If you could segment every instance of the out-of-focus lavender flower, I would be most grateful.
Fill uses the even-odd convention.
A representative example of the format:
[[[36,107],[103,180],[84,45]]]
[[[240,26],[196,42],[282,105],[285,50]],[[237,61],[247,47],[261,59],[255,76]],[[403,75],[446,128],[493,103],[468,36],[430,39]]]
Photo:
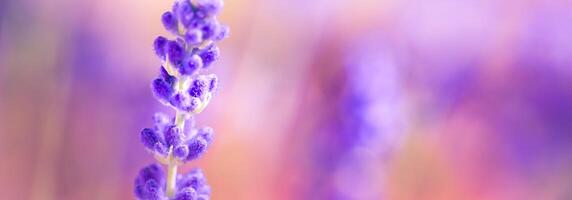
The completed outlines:
[[[370,36],[361,41],[356,42],[352,47],[345,64],[349,76],[343,105],[344,111],[348,116],[348,120],[344,123],[346,132],[355,132],[357,145],[366,146],[378,153],[384,153],[391,150],[394,146],[398,145],[403,132],[404,124],[403,102],[402,85],[400,70],[394,56],[390,45],[385,43],[379,36]]]
[[[404,123],[402,83],[399,69],[391,48],[381,37],[377,35],[364,38],[352,45],[345,64],[348,75],[347,89],[342,101],[342,110],[347,116],[342,123],[341,135],[346,135],[350,141],[336,164],[334,175],[336,191],[335,195],[344,199],[382,199],[383,195],[377,188],[376,178],[372,178],[384,167],[394,148],[399,145],[403,134]],[[348,189],[352,186],[356,187],[352,189]]]
[[[162,36],[157,37],[153,43],[155,53],[162,62],[159,75],[152,81],[151,86],[154,95],[162,104],[172,107],[176,113],[173,118],[159,112],[153,116],[153,128],[144,128],[140,134],[141,141],[147,150],[152,153],[159,162],[167,166],[167,174],[162,173],[159,165],[154,164],[142,169],[135,183],[135,193],[138,199],[206,200],[210,198],[210,188],[207,184],[201,170],[196,169],[185,175],[177,175],[177,166],[200,157],[206,150],[212,141],[214,130],[209,127],[196,128],[193,116],[201,112],[205,108],[216,91],[218,80],[215,74],[201,74],[219,58],[220,51],[215,43],[228,36],[228,27],[220,24],[215,16],[223,6],[222,0],[199,0],[195,1],[183,0],[176,0],[171,11],[165,12],[160,18],[166,30],[176,35],[176,39],[168,39]],[[188,126],[184,125],[189,122]]]
[[[377,176],[382,170],[392,151],[400,142],[404,126],[404,115],[402,111],[403,98],[400,72],[389,45],[377,35],[372,37],[366,37],[351,44],[345,51],[344,76],[346,81],[337,96],[333,97],[339,99],[337,104],[338,108],[324,126],[327,133],[327,138],[318,139],[319,148],[314,152],[320,160],[316,165],[316,176],[312,178],[320,189],[311,191],[307,194],[310,198],[323,199],[383,199],[383,194],[380,194]]]

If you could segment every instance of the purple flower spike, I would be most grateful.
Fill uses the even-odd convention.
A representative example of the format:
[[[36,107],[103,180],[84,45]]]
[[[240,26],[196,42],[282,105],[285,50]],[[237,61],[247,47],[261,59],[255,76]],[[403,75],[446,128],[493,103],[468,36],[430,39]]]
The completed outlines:
[[[218,84],[217,76],[213,74],[207,75],[201,73],[209,67],[218,59],[220,52],[217,42],[227,37],[229,32],[229,28],[219,23],[217,16],[223,5],[222,0],[175,0],[171,10],[161,14],[161,21],[166,30],[176,37],[169,39],[159,35],[153,42],[153,50],[162,62],[158,77],[151,82],[151,89],[154,96],[158,101],[174,109],[176,115],[167,115],[157,112],[153,117],[153,128],[146,128],[140,131],[140,139],[144,147],[154,155],[160,163],[165,164],[169,173],[164,173],[159,165],[155,164],[143,168],[135,180],[134,193],[138,200],[209,200],[211,191],[201,170],[196,169],[184,175],[177,175],[177,166],[198,158],[205,152],[212,141],[214,132],[211,127],[196,128],[194,119],[199,112],[203,111],[210,100]],[[167,178],[164,174],[171,174]]]

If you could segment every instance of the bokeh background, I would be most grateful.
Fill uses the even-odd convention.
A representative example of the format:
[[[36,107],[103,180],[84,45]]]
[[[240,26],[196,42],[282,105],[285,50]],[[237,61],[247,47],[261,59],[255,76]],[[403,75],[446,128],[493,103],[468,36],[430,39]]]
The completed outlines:
[[[203,159],[181,168],[184,173],[196,165],[203,168],[213,189],[212,199],[261,200],[271,199],[432,200],[568,200],[572,199],[572,2],[555,0],[312,0],[227,0],[220,19],[231,27],[231,36],[220,44],[222,56],[212,70],[220,76],[222,86],[214,100],[198,118],[199,125],[211,125],[216,131],[215,142]],[[139,131],[150,124],[154,111],[170,112],[152,98],[149,85],[160,64],[152,50],[152,40],[159,35],[167,35],[160,22],[160,15],[172,5],[171,0],[1,0],[0,5],[0,199],[33,199],[44,200],[67,199],[133,199],[133,181],[139,168],[154,161],[139,142]]]

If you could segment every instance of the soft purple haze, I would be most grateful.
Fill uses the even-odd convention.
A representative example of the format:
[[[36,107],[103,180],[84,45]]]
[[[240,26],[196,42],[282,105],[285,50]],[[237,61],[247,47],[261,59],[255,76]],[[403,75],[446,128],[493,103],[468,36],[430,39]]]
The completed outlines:
[[[572,29],[572,3],[565,1],[518,0],[494,1],[445,0],[441,1],[404,0],[323,0],[309,1],[245,0],[227,1],[219,19],[232,27],[231,36],[219,44],[223,56],[212,70],[219,76],[221,90],[196,121],[211,126],[217,131],[217,138],[200,161],[181,168],[182,173],[201,165],[213,190],[212,199],[470,199],[572,199]],[[149,90],[149,84],[160,66],[152,49],[154,36],[167,34],[157,17],[170,7],[171,1],[144,1],[5,0],[0,2],[0,192],[0,199],[132,199],[133,181],[140,167],[153,161],[152,156],[143,154],[139,140],[139,129],[148,126],[154,111],[170,111],[157,104]]]

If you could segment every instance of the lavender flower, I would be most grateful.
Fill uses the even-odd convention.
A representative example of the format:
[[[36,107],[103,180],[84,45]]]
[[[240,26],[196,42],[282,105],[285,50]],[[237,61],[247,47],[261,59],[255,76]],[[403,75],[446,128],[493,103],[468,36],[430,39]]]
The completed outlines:
[[[153,43],[155,53],[162,62],[159,75],[151,82],[151,89],[156,99],[163,104],[169,106],[175,110],[176,114],[172,117],[162,113],[158,113],[153,116],[153,127],[142,129],[140,135],[141,141],[146,149],[153,154],[159,163],[166,165],[168,173],[164,174],[159,165],[153,164],[142,169],[135,181],[135,194],[138,199],[148,200],[162,199],[179,200],[210,199],[210,189],[201,170],[195,169],[184,175],[177,175],[177,166],[198,158],[205,153],[212,141],[214,132],[210,127],[195,128],[194,115],[203,111],[216,91],[219,80],[215,74],[201,74],[219,58],[220,51],[215,43],[228,36],[229,31],[228,27],[220,24],[215,16],[223,6],[222,0],[176,0],[171,10],[164,13],[161,17],[161,21],[166,30],[175,35],[176,39],[168,39],[162,36],[157,37]]]
[[[375,32],[371,36],[366,35],[344,47],[346,54],[339,60],[331,61],[335,63],[343,63],[343,81],[336,80],[333,86],[335,92],[328,93],[327,101],[329,105],[327,114],[317,128],[311,147],[311,156],[318,158],[313,165],[313,170],[307,180],[316,187],[308,189],[303,193],[303,198],[316,199],[383,199],[384,195],[379,192],[378,180],[374,177],[385,167],[393,149],[399,145],[403,130],[403,117],[401,112],[403,95],[401,90],[402,82],[399,69],[393,57],[391,46],[380,37],[381,33]]]
[[[176,124],[174,120],[167,119],[165,114],[158,113],[154,116],[155,120],[154,128],[144,128],[140,134],[141,141],[147,150],[154,154],[162,163],[167,164],[169,163],[167,156],[170,154],[175,157],[173,161],[174,161],[180,164],[190,161],[201,156],[210,144],[214,133],[213,129],[209,127],[203,127],[199,129],[192,127],[186,133]],[[193,121],[192,117],[191,119],[186,119],[186,121]]]
[[[152,164],[140,170],[140,172],[135,181],[135,194],[138,199],[165,199],[165,181],[166,183],[165,175],[162,171],[160,166],[156,164]],[[195,169],[184,175],[177,175],[176,178],[177,182],[176,186],[176,192],[173,197],[168,199],[179,200],[195,200],[202,199],[206,200],[209,199],[210,193],[210,186],[207,185],[206,179],[203,173],[200,169]]]

